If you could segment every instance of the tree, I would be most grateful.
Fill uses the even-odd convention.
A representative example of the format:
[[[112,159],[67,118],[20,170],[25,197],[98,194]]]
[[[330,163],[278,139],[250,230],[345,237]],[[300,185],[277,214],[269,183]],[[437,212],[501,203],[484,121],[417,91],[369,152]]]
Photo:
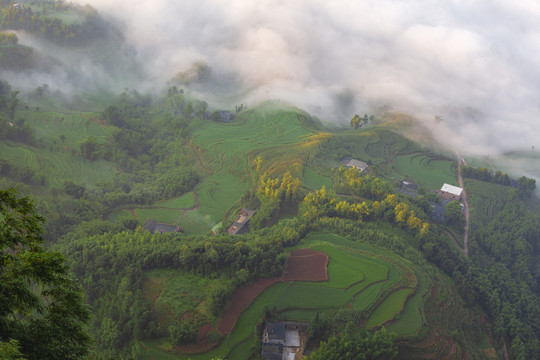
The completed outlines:
[[[462,225],[464,222],[464,216],[462,212],[460,203],[457,201],[452,201],[445,206],[445,211],[444,215],[450,225]]]
[[[358,114],[355,114],[351,120],[351,125],[354,129],[358,129],[361,125],[362,119]]]
[[[322,342],[319,349],[311,353],[309,357],[305,358],[311,360],[338,360],[342,359],[359,360],[392,359],[398,355],[394,345],[395,334],[391,333],[389,334],[384,327],[374,332],[367,332],[360,334],[355,334],[354,329],[350,326],[346,326],[344,333],[339,336],[333,336],[326,342]]]
[[[43,226],[44,218],[36,213],[33,203],[28,197],[18,197],[16,189],[0,190],[0,351],[10,351],[12,357],[17,358],[17,349],[27,359],[77,359],[87,354],[91,340],[85,329],[85,324],[89,321],[90,313],[83,300],[83,296],[79,287],[69,274],[64,257],[59,253],[44,250]]]

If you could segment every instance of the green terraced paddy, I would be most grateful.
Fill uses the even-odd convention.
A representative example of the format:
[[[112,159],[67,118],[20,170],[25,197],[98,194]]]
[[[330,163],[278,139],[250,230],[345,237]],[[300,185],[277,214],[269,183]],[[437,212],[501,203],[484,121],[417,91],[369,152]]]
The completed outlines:
[[[21,145],[12,145],[4,142],[0,142],[0,157],[4,159],[8,160],[17,166],[27,166],[37,173],[45,175],[46,184],[60,188],[67,179],[79,184],[86,184],[90,187],[99,182],[112,178],[116,172],[111,163],[102,160],[94,161],[83,159],[65,152],[52,152],[45,149],[36,149]]]
[[[405,177],[413,180],[431,189],[440,189],[443,184],[445,183],[457,185],[457,176],[454,169],[455,165],[455,162],[449,160],[429,158],[419,153],[398,156],[395,161],[395,169],[400,177]]]
[[[304,141],[311,132],[303,128],[298,120],[296,112],[291,110],[276,110],[275,106],[268,104],[240,115],[238,120],[232,123],[217,123],[205,120],[197,122],[191,126],[193,143],[204,150],[212,165],[215,170],[230,169],[237,172],[240,168],[245,172],[248,168],[248,155],[252,150],[280,147],[285,145],[296,144]]]
[[[401,136],[393,132],[386,130],[380,130],[376,132],[378,139],[374,138],[365,148],[365,152],[372,158],[385,159],[391,158],[395,154],[406,150],[410,142]]]
[[[185,209],[192,208],[195,204],[195,199],[193,193],[189,192],[179,197],[169,200],[163,202],[159,202],[154,205],[155,207],[159,207],[175,209]]]
[[[196,234],[204,233],[222,220],[228,211],[243,195],[249,188],[251,180],[251,162],[254,153],[269,148],[298,144],[307,139],[310,132],[303,128],[298,120],[296,112],[291,110],[276,110],[275,106],[267,104],[250,111],[243,113],[234,123],[217,123],[206,120],[195,121],[190,127],[193,144],[201,150],[201,156],[205,159],[210,159],[203,165],[214,173],[203,179],[195,189],[199,205],[198,209],[188,212],[184,215],[187,219],[177,219],[176,223],[182,227],[187,226],[186,232]]]
[[[235,356],[235,359],[248,359],[256,323],[261,320],[266,306],[275,307],[283,320],[311,321],[318,313],[324,313],[330,319],[337,310],[348,307],[352,304],[354,310],[368,309],[376,301],[380,301],[368,318],[368,327],[377,326],[392,319],[401,312],[401,320],[394,328],[401,331],[397,334],[409,335],[418,331],[422,324],[419,306],[426,292],[426,282],[424,278],[419,279],[418,291],[406,302],[407,297],[415,290],[410,288],[390,290],[392,286],[400,279],[400,269],[407,266],[404,261],[387,251],[377,249],[365,244],[354,242],[333,234],[313,233],[308,235],[299,247],[309,247],[315,250],[326,252],[329,257],[328,269],[329,281],[317,283],[307,282],[277,283],[261,293],[240,316],[233,331],[214,349],[205,354],[177,357],[183,360],[209,359],[215,357]],[[377,299],[382,292],[386,292],[385,299]],[[147,355],[153,352],[152,346],[148,346]]]
[[[69,148],[78,150],[78,143],[91,136],[95,137],[98,142],[105,142],[111,135],[111,129],[101,125],[91,120],[92,114],[66,114],[54,112],[32,112],[20,112],[22,117],[26,119],[26,124],[30,125],[35,132],[38,139],[43,141],[49,146],[54,143],[64,148]],[[59,139],[62,135],[66,137],[63,142]]]
[[[307,285],[309,284],[293,284],[273,303],[278,309],[283,307],[292,306],[302,308],[313,308],[317,309],[341,307],[346,305],[351,299],[344,289],[338,289],[325,286],[321,284]]]
[[[422,271],[417,271],[416,275],[418,279],[418,286],[415,294],[407,300],[403,312],[400,317],[387,326],[387,330],[401,335],[414,336],[422,329],[424,316],[421,310],[422,304],[428,298],[428,281]]]
[[[394,292],[387,297],[382,304],[377,307],[371,315],[366,324],[366,327],[369,329],[383,324],[387,321],[392,320],[396,314],[400,312],[404,306],[407,297],[415,290],[411,289],[401,289]]]

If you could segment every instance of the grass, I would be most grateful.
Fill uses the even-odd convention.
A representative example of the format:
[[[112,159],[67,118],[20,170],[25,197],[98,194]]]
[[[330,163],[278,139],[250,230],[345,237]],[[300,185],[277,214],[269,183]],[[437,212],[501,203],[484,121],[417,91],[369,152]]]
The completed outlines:
[[[163,202],[159,202],[154,205],[155,207],[159,207],[177,209],[187,209],[193,207],[195,204],[195,200],[193,194],[194,193],[189,192],[179,197],[169,200]]]
[[[368,155],[375,158],[384,159],[389,159],[395,154],[405,150],[410,142],[403,137],[393,132],[386,130],[379,129],[377,132],[379,139],[370,143],[370,144],[366,146],[365,151]]]
[[[143,224],[149,219],[153,219],[158,222],[163,223],[170,224],[175,223],[176,219],[180,216],[181,210],[176,210],[157,208],[138,208],[134,210],[136,215],[139,220],[139,224]]]
[[[217,123],[207,120],[194,120],[190,126],[192,134],[192,145],[201,161],[202,167],[201,171],[211,173],[197,185],[195,192],[198,198],[199,208],[184,214],[186,219],[180,218],[175,222],[188,233],[195,234],[201,234],[207,231],[222,220],[231,208],[244,194],[250,187],[252,179],[252,161],[256,155],[265,151],[270,148],[283,147],[298,145],[308,139],[309,131],[303,128],[297,117],[296,109],[280,107],[270,104],[266,104],[254,109],[241,113],[233,123]]]
[[[24,110],[17,112],[16,117],[25,119],[25,123],[33,129],[40,144],[39,148],[27,146],[19,143],[4,142],[0,143],[0,156],[19,166],[27,166],[39,174],[44,174],[47,186],[61,187],[66,180],[91,187],[98,182],[109,179],[117,172],[111,164],[103,160],[95,161],[86,160],[77,155],[72,155],[71,150],[78,152],[80,142],[92,135],[99,142],[106,142],[110,137],[110,130],[91,120],[92,113],[76,113],[67,110],[63,113],[50,111],[36,111]]]
[[[465,186],[467,191],[468,199],[471,211],[471,221],[480,223],[484,225],[492,219],[504,206],[509,200],[509,191],[514,188],[506,186],[472,179],[465,179]]]
[[[297,285],[296,284],[291,286],[273,303],[278,309],[288,306],[292,306],[302,308],[314,308],[318,309],[327,308],[332,308],[345,306],[351,299],[344,289],[338,289],[324,286],[323,284],[309,284]]]
[[[328,189],[331,189],[333,185],[333,182],[331,178],[318,174],[308,167],[304,167],[303,178],[305,186],[313,190],[320,189],[324,186]]]
[[[253,345],[256,340],[256,339],[255,335],[252,335],[245,340],[240,344],[234,347],[227,356],[228,359],[249,360],[251,356],[251,350]]]
[[[423,324],[423,316],[421,310],[422,302],[426,300],[426,295],[428,292],[428,283],[426,278],[422,271],[417,271],[416,275],[418,279],[418,286],[415,294],[409,298],[405,305],[403,312],[400,317],[387,326],[387,330],[402,335],[406,335],[410,336],[415,335],[419,332]]]
[[[70,154],[66,152],[58,152],[29,147],[24,145],[2,142],[0,144],[0,157],[20,166],[27,166],[33,170],[38,174],[44,174],[46,183],[49,187],[62,187],[64,182],[68,180],[72,181],[78,184],[84,184],[90,187],[101,181],[109,179],[115,175],[116,171],[111,164],[103,160],[95,161],[86,160]]]
[[[393,319],[395,315],[401,311],[407,298],[413,291],[413,289],[401,289],[392,293],[385,299],[383,303],[376,308],[367,321],[366,326],[369,329],[383,324],[387,321],[389,321]]]
[[[291,310],[280,312],[279,317],[285,320],[289,320],[304,321],[308,322],[314,319],[317,314],[317,313],[321,313],[321,309],[293,309],[295,310]]]
[[[455,165],[453,161],[428,157],[420,153],[397,156],[394,165],[394,170],[397,176],[411,179],[420,184],[430,189],[439,189],[445,183],[457,185],[457,177],[454,169]]]
[[[394,255],[390,262],[386,260],[393,253],[374,248],[368,245],[354,242],[333,234],[315,233],[308,235],[299,247],[309,247],[329,254],[329,281],[318,283],[297,282],[293,283],[279,283],[270,287],[260,294],[240,316],[233,331],[219,347],[199,357],[194,355],[193,359],[210,358],[214,356],[222,356],[232,350],[231,354],[247,354],[248,347],[244,341],[251,338],[256,324],[262,317],[265,306],[274,307],[281,312],[280,317],[287,320],[308,321],[319,312],[329,312],[334,313],[337,309],[345,307],[354,301],[356,308],[367,308],[386,289],[391,287],[400,277],[400,273],[394,264],[406,265]],[[390,320],[403,309],[407,295],[414,289],[397,289],[390,292],[388,296],[373,312],[370,321],[374,323]],[[375,257],[362,253],[368,251],[375,253]],[[344,247],[353,248],[359,252],[348,251]]]
[[[159,280],[163,285],[162,291],[158,294],[153,294],[158,296],[155,300],[155,305],[161,304],[166,306],[172,310],[176,317],[186,313],[199,314],[205,319],[211,322],[216,320],[209,310],[206,306],[206,301],[212,288],[223,282],[229,282],[232,280],[224,278],[211,279],[172,269],[156,269],[144,273],[149,280]]]

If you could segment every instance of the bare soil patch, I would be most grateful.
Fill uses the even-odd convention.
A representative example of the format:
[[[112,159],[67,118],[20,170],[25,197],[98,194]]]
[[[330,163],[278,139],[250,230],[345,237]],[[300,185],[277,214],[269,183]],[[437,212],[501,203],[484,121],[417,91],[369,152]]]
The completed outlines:
[[[281,278],[284,281],[328,281],[327,267],[328,263],[328,256],[326,253],[309,249],[299,249],[292,251],[288,260],[286,268]]]

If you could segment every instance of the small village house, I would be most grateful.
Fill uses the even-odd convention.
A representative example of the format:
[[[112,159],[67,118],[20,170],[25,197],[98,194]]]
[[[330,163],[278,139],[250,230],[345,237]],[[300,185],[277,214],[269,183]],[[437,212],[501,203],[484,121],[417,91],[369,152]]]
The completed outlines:
[[[158,233],[160,234],[165,233],[177,232],[179,231],[179,227],[175,225],[171,224],[169,224],[159,223],[152,219],[148,219],[145,223],[143,227],[143,229],[148,231],[153,234]]]
[[[357,170],[364,171],[367,169],[367,163],[356,159],[354,159],[351,157],[347,157],[343,159],[342,162],[344,164],[348,167],[356,168]]]
[[[445,200],[452,201],[457,200],[455,201],[459,201],[461,198],[463,193],[463,189],[459,187],[448,184],[445,183],[442,187],[438,192],[439,196]]]
[[[251,210],[249,209],[243,208],[237,218],[227,231],[228,233],[233,235],[236,234],[241,234],[246,232],[247,230],[247,225],[251,217],[255,214],[255,210]]]

